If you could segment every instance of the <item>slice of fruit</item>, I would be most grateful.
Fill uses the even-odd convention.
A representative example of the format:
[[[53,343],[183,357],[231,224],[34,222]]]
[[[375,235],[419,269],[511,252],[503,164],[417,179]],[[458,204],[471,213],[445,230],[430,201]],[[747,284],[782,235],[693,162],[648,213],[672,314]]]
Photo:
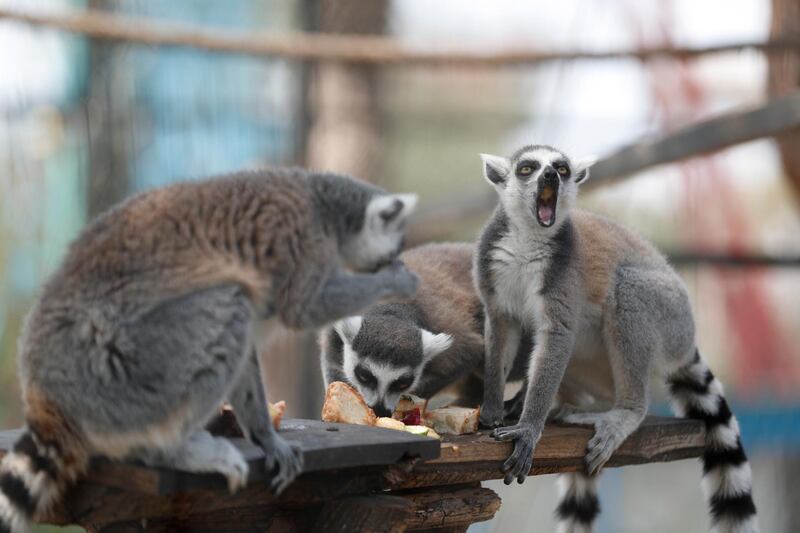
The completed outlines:
[[[429,430],[426,436],[440,440],[442,440],[442,437],[431,428],[429,428]]]
[[[387,417],[379,417],[376,422],[375,426],[377,427],[396,430],[405,431],[406,426],[403,422]]]
[[[424,436],[428,435],[430,430],[427,426],[417,425],[405,425],[405,431],[415,435]]]
[[[403,420],[409,412],[416,410],[420,413],[424,412],[427,404],[427,400],[410,394],[402,394],[399,399],[392,417],[399,420]]]
[[[401,422],[406,425],[422,425],[421,418],[420,408],[415,407],[413,410],[406,412],[406,413]]]
[[[458,435],[477,432],[480,410],[463,407],[447,407],[423,412],[422,423],[432,428],[438,433],[444,434]]]
[[[351,386],[343,382],[333,382],[328,386],[322,410],[322,420],[328,422],[335,422],[365,425],[375,425],[377,418],[374,412],[365,402],[362,396]]]
[[[270,417],[273,425],[276,430],[279,430],[281,421],[286,409],[286,401],[280,401],[274,404],[272,403],[268,403],[268,408]]]

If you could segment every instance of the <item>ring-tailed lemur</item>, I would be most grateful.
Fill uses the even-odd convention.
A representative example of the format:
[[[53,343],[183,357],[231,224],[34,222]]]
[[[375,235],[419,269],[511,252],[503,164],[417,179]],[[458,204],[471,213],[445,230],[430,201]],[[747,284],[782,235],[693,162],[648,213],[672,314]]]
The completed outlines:
[[[313,328],[360,311],[381,298],[404,298],[413,295],[419,280],[395,259],[402,245],[405,222],[416,201],[415,195],[394,195],[350,178],[295,169],[275,169],[171,186],[140,194],[96,218],[73,243],[59,269],[52,275],[27,319],[19,346],[19,368],[26,410],[26,430],[0,465],[0,531],[27,532],[31,517],[45,510],[85,469],[91,453],[117,458],[134,457],[154,465],[225,475],[232,490],[247,482],[248,464],[228,439],[212,437],[203,427],[227,396],[246,435],[263,449],[273,491],[281,492],[303,468],[297,451],[275,432],[270,421],[255,350],[254,323],[273,316],[289,328]]]
[[[498,191],[500,203],[481,235],[476,256],[476,283],[486,310],[486,339],[485,396],[480,419],[485,425],[500,426],[503,420],[502,391],[509,360],[515,354],[522,328],[535,328],[537,342],[530,359],[527,396],[518,424],[494,430],[497,440],[514,441],[514,450],[503,466],[506,484],[516,478],[521,483],[531,468],[534,449],[563,378],[586,382],[613,395],[610,411],[584,412],[566,406],[559,415],[564,422],[593,425],[596,432],[588,444],[585,462],[588,474],[595,475],[629,434],[640,425],[648,406],[648,376],[658,367],[666,378],[678,416],[703,420],[708,432],[703,460],[707,493],[715,531],[756,532],[756,510],[751,495],[751,471],[740,441],[738,426],[723,395],[722,388],[698,353],[690,304],[684,283],[653,246],[600,216],[573,209],[579,184],[586,181],[593,159],[571,159],[553,147],[525,146],[508,158],[482,155],[485,179]],[[590,527],[598,507],[592,498],[594,481],[572,479],[561,508],[565,526]]]
[[[401,394],[408,392],[426,399],[455,384],[453,390],[461,404],[477,406],[483,397],[482,376],[484,353],[483,328],[484,318],[482,305],[474,289],[472,273],[474,246],[466,243],[443,243],[425,245],[405,251],[400,257],[404,264],[420,278],[419,289],[413,297],[405,301],[378,304],[369,308],[362,316],[349,317],[324,330],[320,335],[322,373],[326,386],[333,381],[345,381],[356,387],[379,416],[390,416]],[[510,381],[523,380],[531,345],[524,343],[520,351],[519,363],[510,376]]]

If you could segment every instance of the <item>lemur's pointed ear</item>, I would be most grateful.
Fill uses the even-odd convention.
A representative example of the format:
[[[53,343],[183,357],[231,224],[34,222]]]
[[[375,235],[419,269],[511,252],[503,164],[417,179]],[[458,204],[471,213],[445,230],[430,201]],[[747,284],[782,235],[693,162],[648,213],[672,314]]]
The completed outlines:
[[[378,196],[372,199],[367,208],[367,216],[381,221],[384,226],[398,223],[406,219],[413,211],[417,203],[418,199],[417,194],[386,194]]]
[[[500,185],[504,183],[510,171],[510,162],[508,159],[498,156],[487,154],[480,154],[483,164],[484,176],[492,185]]]
[[[333,327],[344,343],[351,344],[361,328],[363,321],[363,317],[359,316],[353,316],[341,320],[335,323]]]
[[[576,159],[572,161],[573,167],[573,172],[576,177],[576,185],[585,182],[589,176],[589,168],[597,162],[597,156],[587,156],[585,157]]]
[[[453,339],[451,335],[444,333],[435,334],[425,329],[421,329],[423,354],[426,361],[427,361],[438,355],[448,349],[452,345]]]

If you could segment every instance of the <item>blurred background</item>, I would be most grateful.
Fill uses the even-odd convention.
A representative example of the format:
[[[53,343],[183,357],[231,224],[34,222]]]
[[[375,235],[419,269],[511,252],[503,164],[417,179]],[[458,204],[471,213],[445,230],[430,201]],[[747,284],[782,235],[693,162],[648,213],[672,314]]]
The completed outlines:
[[[492,208],[494,195],[481,176],[479,152],[507,155],[523,143],[550,143],[574,155],[612,156],[624,146],[651,142],[703,120],[762,105],[769,99],[800,90],[800,50],[748,48],[725,53],[669,57],[474,64],[453,62],[356,63],[290,59],[108,41],[0,18],[0,428],[17,427],[22,420],[15,366],[15,346],[21,323],[39,288],[87,220],[129,194],[173,182],[269,164],[293,164],[350,173],[396,191],[419,191],[422,200],[410,240],[473,240]],[[698,323],[700,348],[728,389],[752,461],[755,498],[764,532],[800,531],[800,298],[800,130],[783,128],[775,138],[752,135],[711,154],[659,166],[643,165],[623,180],[599,180],[580,199],[583,206],[605,214],[648,237],[675,261],[690,290]],[[0,0],[0,7],[50,13],[89,8],[165,22],[200,25],[214,31],[252,31],[274,36],[296,31],[383,35],[413,50],[447,49],[488,56],[508,49],[601,51],[710,46],[800,36],[800,0],[618,0],[504,1],[484,2],[404,0],[257,1],[43,0],[29,2]],[[606,470],[601,483],[601,532],[703,531],[708,521],[699,486],[701,468],[697,461]],[[290,416],[318,418],[323,393],[314,336],[288,336],[265,357],[271,400],[286,399]],[[552,530],[556,495],[552,475],[511,487],[489,482],[505,503],[493,521],[472,526],[472,532]],[[654,402],[654,412],[667,412],[662,394]]]

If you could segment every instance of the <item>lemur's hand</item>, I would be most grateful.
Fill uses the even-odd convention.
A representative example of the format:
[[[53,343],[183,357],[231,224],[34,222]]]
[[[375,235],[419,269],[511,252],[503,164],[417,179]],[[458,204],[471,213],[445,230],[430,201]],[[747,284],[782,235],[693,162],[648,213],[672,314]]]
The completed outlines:
[[[501,471],[505,474],[504,482],[507,486],[516,478],[519,484],[522,484],[532,467],[533,457],[533,452],[541,434],[536,432],[528,424],[517,424],[517,425],[498,428],[493,431],[492,436],[499,441],[514,441],[514,450],[501,467]]]
[[[396,260],[379,271],[379,275],[383,276],[387,284],[390,291],[389,296],[397,298],[407,298],[411,297],[415,294],[419,284],[419,277],[415,274],[407,269],[402,261]]]

